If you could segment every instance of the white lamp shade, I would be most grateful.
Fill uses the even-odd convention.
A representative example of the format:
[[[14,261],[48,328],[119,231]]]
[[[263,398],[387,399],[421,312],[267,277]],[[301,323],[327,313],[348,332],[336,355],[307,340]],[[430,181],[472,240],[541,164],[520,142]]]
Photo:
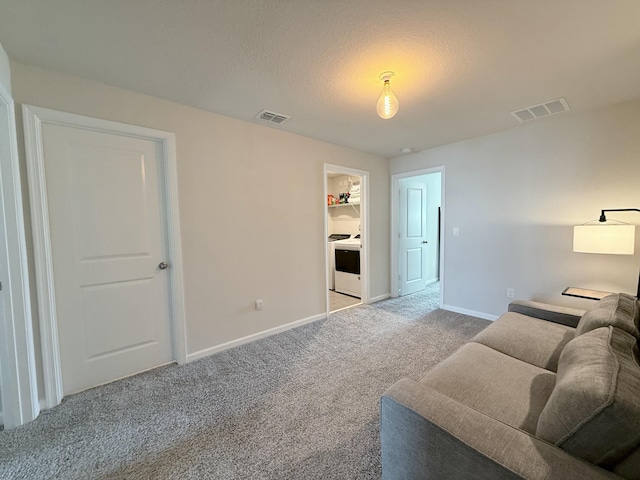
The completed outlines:
[[[634,255],[635,235],[635,225],[617,224],[592,224],[586,225],[574,226],[573,252],[583,253],[612,254],[630,255]]]

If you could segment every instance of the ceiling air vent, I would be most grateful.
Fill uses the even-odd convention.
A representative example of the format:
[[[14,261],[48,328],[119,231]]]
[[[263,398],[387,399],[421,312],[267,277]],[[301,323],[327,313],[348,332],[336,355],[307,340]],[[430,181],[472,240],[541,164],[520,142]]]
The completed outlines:
[[[292,117],[265,110],[261,111],[256,117],[256,118],[273,123],[280,124],[284,123]]]
[[[521,122],[526,122],[532,120],[567,111],[569,110],[568,104],[564,98],[560,98],[540,104],[532,106],[516,111],[511,112],[512,115]]]

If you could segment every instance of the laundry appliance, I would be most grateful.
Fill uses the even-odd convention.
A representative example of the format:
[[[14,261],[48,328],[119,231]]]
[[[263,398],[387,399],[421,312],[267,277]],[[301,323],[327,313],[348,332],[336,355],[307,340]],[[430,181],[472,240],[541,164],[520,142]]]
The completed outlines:
[[[351,234],[331,234],[328,238],[328,248],[329,260],[327,268],[328,277],[329,281],[329,289],[334,291],[335,287],[335,254],[333,244],[337,241],[345,240],[351,238]]]
[[[360,235],[358,235],[353,238],[333,242],[332,247],[334,251],[335,283],[335,291],[341,293],[356,297],[361,299],[361,262],[360,254],[362,245]]]

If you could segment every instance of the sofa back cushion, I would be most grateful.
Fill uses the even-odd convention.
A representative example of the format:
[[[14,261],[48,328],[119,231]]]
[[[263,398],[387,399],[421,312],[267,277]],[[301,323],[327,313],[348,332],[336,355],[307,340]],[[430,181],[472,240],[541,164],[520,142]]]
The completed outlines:
[[[640,331],[639,327],[640,315],[640,310],[638,307],[638,302],[636,298],[627,294],[621,293],[619,294],[613,294],[603,298],[592,308],[586,311],[580,320],[576,328],[576,336],[578,336],[595,329],[612,325],[623,330],[640,339]]]
[[[538,420],[536,435],[574,455],[600,466],[612,470],[640,446],[640,366],[638,362],[638,347],[636,338],[625,331],[609,326],[593,330],[571,340],[565,347],[560,357],[555,387]]]

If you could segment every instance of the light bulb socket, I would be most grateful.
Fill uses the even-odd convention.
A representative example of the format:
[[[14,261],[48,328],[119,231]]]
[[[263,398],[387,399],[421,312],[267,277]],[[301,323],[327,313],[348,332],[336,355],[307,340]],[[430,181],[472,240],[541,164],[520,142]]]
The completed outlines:
[[[395,77],[395,73],[390,71],[386,71],[388,72],[384,72],[379,75],[379,79],[385,82],[388,82],[394,75]]]

